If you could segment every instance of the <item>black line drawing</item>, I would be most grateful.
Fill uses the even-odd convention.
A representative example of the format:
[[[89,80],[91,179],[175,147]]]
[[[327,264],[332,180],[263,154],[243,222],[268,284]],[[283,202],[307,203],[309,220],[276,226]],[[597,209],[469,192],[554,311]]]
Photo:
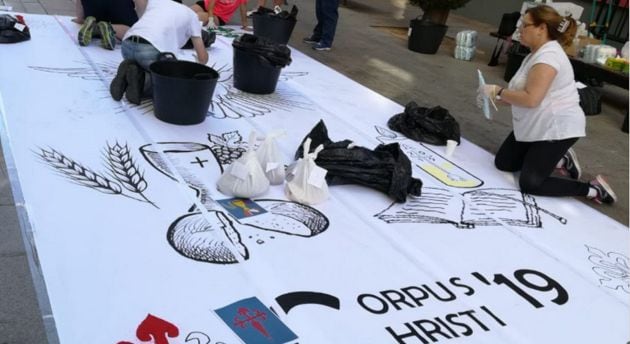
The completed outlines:
[[[313,110],[314,106],[312,102],[298,93],[279,86],[278,91],[268,95],[260,95],[243,92],[233,87],[232,82],[232,67],[226,64],[220,65],[215,63],[211,67],[221,74],[207,116],[219,119],[234,119],[261,116],[268,114],[275,110],[291,111],[297,109]],[[108,85],[117,73],[118,62],[99,62],[94,64],[101,72],[95,71],[89,63],[81,61],[74,61],[78,66],[72,67],[27,66],[31,69],[42,72],[66,75],[71,78],[78,78],[91,81],[100,80],[100,73],[106,78]],[[124,100],[129,107],[137,109],[143,114],[151,113],[153,109],[152,99],[144,99],[138,106]],[[307,76],[309,72],[282,72],[280,80],[285,81],[299,77]],[[110,98],[109,90],[101,87],[100,92],[104,92],[103,98]],[[124,113],[124,108],[120,106],[116,109],[116,113]]]
[[[377,126],[374,127],[379,134],[376,139],[384,144],[395,142],[399,143],[401,148],[415,166],[416,166],[426,173],[448,186],[460,188],[475,188],[483,185],[483,181],[428,147],[422,143],[411,140],[394,131]]]
[[[630,258],[624,254],[612,251],[606,253],[605,251],[588,245],[585,245],[589,254],[588,260],[595,265],[591,268],[599,277],[600,285],[610,289],[617,290],[630,294]]]
[[[213,144],[210,148],[216,157],[218,157],[220,164],[224,166],[228,165],[242,156],[247,150],[247,143],[237,131],[232,131],[220,135],[208,134],[208,140]]]
[[[319,292],[299,291],[301,292],[295,292],[285,293],[275,298],[277,302],[285,313],[289,313],[290,310],[299,305],[316,304],[329,307],[340,311],[340,302],[339,298],[333,295]]]
[[[157,205],[148,199],[143,193],[147,187],[147,183],[130,153],[127,144],[121,146],[118,142],[112,146],[108,144],[104,154],[104,158],[107,163],[111,178],[99,173],[68,157],[56,150],[51,148],[47,150],[42,148],[35,154],[50,167],[62,176],[70,180],[74,183],[78,185],[84,186],[103,193],[123,196],[138,201],[150,204],[159,209]]]
[[[534,197],[530,195],[522,193],[518,190],[498,188],[481,189],[468,191],[457,195],[447,189],[424,186],[422,196],[409,198],[406,203],[393,203],[387,208],[373,216],[389,224],[402,223],[432,223],[437,224],[444,223],[451,224],[458,228],[464,228],[471,229],[477,226],[500,226],[502,222],[512,226],[535,228],[542,228],[541,211],[563,224],[567,223],[566,219],[538,206]]]
[[[139,195],[147,202],[157,207],[154,203],[147,198],[143,193],[147,187],[147,183],[142,172],[140,172],[136,163],[131,155],[127,144],[121,146],[117,141],[113,146],[108,144],[107,143],[106,157],[112,177],[121,183],[124,188],[131,192]]]
[[[167,241],[178,253],[187,258],[199,261],[218,264],[233,264],[250,258],[247,240],[260,245],[265,243],[264,238],[275,239],[277,234],[307,238],[322,234],[329,226],[329,221],[326,216],[314,208],[290,201],[267,199],[257,199],[253,200],[270,214],[238,220],[229,215],[212,197],[208,187],[217,184],[212,172],[223,172],[221,158],[216,155],[224,152],[204,144],[189,142],[165,142],[145,145],[139,148],[143,156],[152,167],[172,180],[179,181],[169,166],[175,169],[187,186],[194,190],[196,196],[206,209],[207,213],[202,213],[193,205],[187,213],[177,218],[169,227],[167,233]],[[239,132],[230,132],[226,137],[240,138]],[[234,250],[241,258],[235,255]]]
[[[194,331],[190,333],[189,333],[185,339],[185,343],[198,344],[211,344],[211,338],[207,335],[204,333],[198,331]],[[222,342],[218,342],[215,344],[223,344]]]

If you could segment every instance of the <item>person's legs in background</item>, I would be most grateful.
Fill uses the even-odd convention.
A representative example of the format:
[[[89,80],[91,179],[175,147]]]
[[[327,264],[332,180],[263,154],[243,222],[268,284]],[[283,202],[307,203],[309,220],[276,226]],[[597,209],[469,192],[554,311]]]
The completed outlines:
[[[322,34],[322,15],[323,17],[322,10],[322,0],[315,0],[316,13],[316,17],[317,23],[315,27],[311,36],[303,39],[303,42],[309,44],[317,44],[321,40]]]
[[[124,92],[128,101],[139,106],[143,97],[151,94],[151,85],[150,76],[148,73],[150,64],[158,60],[160,53],[157,49],[150,44],[133,41],[132,39],[128,39],[122,42],[122,55],[124,60],[119,67],[117,74],[110,85],[110,92],[113,98],[117,100],[121,99]]]
[[[320,51],[326,51],[331,49],[334,38],[338,19],[338,14],[339,0],[316,0],[320,5],[320,14],[318,18],[318,26],[321,22],[321,36],[319,42],[313,46],[313,49]]]

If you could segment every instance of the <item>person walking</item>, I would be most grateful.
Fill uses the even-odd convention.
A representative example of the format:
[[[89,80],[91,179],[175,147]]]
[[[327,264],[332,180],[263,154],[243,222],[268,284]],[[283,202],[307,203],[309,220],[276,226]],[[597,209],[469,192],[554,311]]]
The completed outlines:
[[[479,89],[479,96],[486,96],[511,105],[512,110],[513,130],[504,141],[495,157],[495,165],[499,170],[511,172],[520,171],[519,185],[522,192],[541,196],[585,196],[599,203],[613,204],[618,198],[603,176],[599,175],[589,182],[580,181],[581,171],[576,154],[571,148],[579,138],[585,136],[585,115],[579,104],[579,97],[575,83],[572,66],[562,47],[570,45],[578,28],[574,19],[561,16],[550,6],[540,5],[527,10],[522,19],[521,30],[521,43],[531,49],[531,53],[525,57],[521,66],[505,88],[489,84]],[[556,177],[551,175],[556,169],[567,177]]]
[[[303,39],[303,43],[311,44],[313,49],[319,51],[327,51],[331,50],[332,44],[335,36],[339,13],[338,15],[339,0],[316,0],[316,15],[317,23],[313,31],[312,35]]]

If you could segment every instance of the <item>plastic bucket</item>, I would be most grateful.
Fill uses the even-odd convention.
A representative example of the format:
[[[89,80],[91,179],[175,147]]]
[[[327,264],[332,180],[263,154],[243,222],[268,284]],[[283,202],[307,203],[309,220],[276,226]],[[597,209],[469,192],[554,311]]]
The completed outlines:
[[[427,54],[435,54],[438,50],[447,31],[448,26],[414,19],[410,21],[410,28],[411,32],[408,41],[408,49],[417,52]]]
[[[254,13],[252,14],[253,22],[254,35],[260,37],[266,38],[276,43],[287,45],[296,24],[296,20],[283,18],[261,14]]]
[[[234,70],[233,79],[234,87],[242,91],[257,94],[269,94],[274,92],[277,84],[282,67],[271,65],[267,60],[260,56],[240,49],[234,48],[233,64]]]
[[[155,117],[168,123],[185,125],[196,124],[203,122],[207,114],[216,84],[219,77],[218,72],[211,68],[201,64],[185,61],[170,60],[154,62],[150,66],[153,88],[153,100]]]

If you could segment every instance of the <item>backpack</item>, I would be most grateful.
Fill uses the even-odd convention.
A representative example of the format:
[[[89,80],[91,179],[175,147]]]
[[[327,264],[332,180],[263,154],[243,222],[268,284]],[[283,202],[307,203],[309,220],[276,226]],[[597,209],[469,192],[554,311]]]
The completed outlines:
[[[15,43],[30,40],[30,31],[28,27],[24,22],[23,18],[19,15],[18,18],[12,16],[8,14],[2,14],[0,17],[0,43]]]

